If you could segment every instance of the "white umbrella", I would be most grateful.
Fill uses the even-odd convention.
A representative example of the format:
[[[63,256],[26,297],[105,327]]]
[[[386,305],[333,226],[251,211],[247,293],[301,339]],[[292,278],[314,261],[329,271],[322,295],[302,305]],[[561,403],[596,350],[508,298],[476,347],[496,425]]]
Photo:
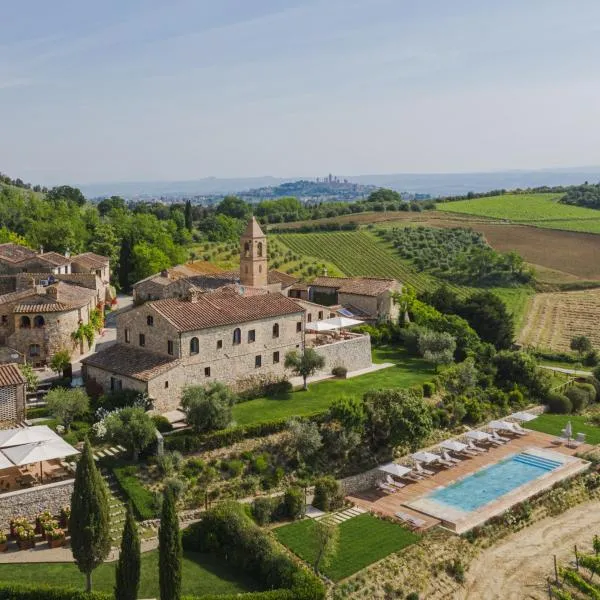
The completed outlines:
[[[0,470],[6,469],[9,468],[14,467],[13,463],[5,456],[0,452]]]
[[[392,462],[393,463],[388,463],[380,466],[379,470],[396,476],[401,477],[412,471],[412,469]]]
[[[333,328],[338,329],[355,326],[356,325],[364,324],[363,321],[341,316],[333,317],[326,320],[325,322],[333,326]]]
[[[480,441],[489,440],[491,436],[487,433],[482,431],[476,430],[472,430],[474,431],[468,431],[464,436],[475,441]]]
[[[62,439],[47,426],[32,426],[34,427],[9,429],[0,432],[0,448],[5,448],[55,439]]]
[[[318,332],[323,331],[331,331],[336,329],[336,327],[330,324],[326,321],[322,320],[323,321],[317,321],[313,323],[309,323],[305,326],[307,331],[314,331]]]
[[[534,415],[530,413],[524,412],[518,412],[511,415],[510,414],[510,418],[523,422],[528,422],[533,420],[537,418],[537,415]]]
[[[430,452],[421,451],[413,454],[411,456],[415,461],[420,462],[427,464],[440,460],[439,456]]]
[[[572,429],[572,425],[570,420],[569,420],[564,430],[564,434],[568,437],[569,441],[573,434]]]
[[[445,449],[453,451],[460,452],[467,449],[467,445],[457,441],[453,440],[448,440],[441,443],[440,446]]]
[[[2,452],[12,463],[18,466],[50,460],[58,458],[63,458],[80,452],[59,437],[57,439],[21,445],[3,449]]]

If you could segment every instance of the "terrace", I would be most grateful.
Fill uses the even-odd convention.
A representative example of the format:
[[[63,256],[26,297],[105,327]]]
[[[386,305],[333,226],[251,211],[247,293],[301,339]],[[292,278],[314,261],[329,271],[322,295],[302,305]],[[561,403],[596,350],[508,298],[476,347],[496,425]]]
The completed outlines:
[[[458,533],[466,531],[507,510],[512,506],[568,477],[586,469],[590,463],[574,457],[574,454],[589,451],[594,447],[586,443],[574,449],[565,445],[556,446],[556,437],[541,432],[531,431],[526,435],[514,438],[504,445],[491,447],[489,451],[463,459],[451,468],[438,470],[433,476],[409,483],[401,489],[389,494],[373,489],[348,495],[348,500],[369,511],[393,518],[400,511],[424,522],[420,529],[425,530],[440,524]],[[503,459],[520,452],[533,449],[557,452],[572,458],[560,468],[544,477],[503,496],[477,510],[470,513],[463,519],[456,519],[456,515],[452,514],[434,516],[418,509],[427,510],[423,497],[440,488],[447,486]]]

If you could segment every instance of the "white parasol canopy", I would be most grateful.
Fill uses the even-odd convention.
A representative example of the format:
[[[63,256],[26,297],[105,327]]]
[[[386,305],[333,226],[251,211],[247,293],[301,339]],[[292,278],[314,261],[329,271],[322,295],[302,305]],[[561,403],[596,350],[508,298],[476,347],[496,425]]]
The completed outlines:
[[[25,428],[17,428],[0,431],[0,448],[5,448],[55,439],[61,439],[48,426],[33,426]]]
[[[408,467],[391,462],[380,466],[379,470],[396,476],[401,477],[407,474],[413,470]]]
[[[426,464],[432,463],[438,461],[441,457],[431,452],[420,451],[411,455],[411,458],[418,462],[422,462]]]
[[[466,433],[465,436],[466,437],[475,441],[482,441],[489,440],[491,436],[487,433],[482,431],[477,430],[473,430]]]
[[[564,430],[564,434],[570,439],[571,438],[573,434],[572,429],[572,425],[570,420],[569,420]]]
[[[462,443],[455,440],[448,440],[441,443],[440,447],[444,448],[444,449],[453,451],[460,452],[467,449],[467,445]]]
[[[322,320],[323,321],[318,321],[311,323],[306,324],[306,330],[309,331],[321,332],[322,331],[330,331],[335,330],[335,327]]]
[[[80,453],[76,449],[57,436],[55,439],[17,446],[3,449],[2,452],[13,464],[18,466],[50,460],[58,458],[62,458]]]
[[[0,451],[0,470],[6,469],[10,468],[14,466],[7,457],[5,457]]]
[[[364,324],[363,321],[341,316],[336,317],[332,317],[324,321],[331,325],[334,329],[338,329],[355,326],[356,325]]]
[[[537,416],[527,412],[518,412],[509,416],[509,418],[515,419],[515,420],[523,422],[528,422],[533,420],[537,418]]]

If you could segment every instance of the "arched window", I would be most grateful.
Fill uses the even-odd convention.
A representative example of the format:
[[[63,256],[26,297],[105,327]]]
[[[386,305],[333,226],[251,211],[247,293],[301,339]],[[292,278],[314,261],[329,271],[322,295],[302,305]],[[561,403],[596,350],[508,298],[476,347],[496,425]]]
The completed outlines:
[[[244,255],[245,257],[249,257],[250,255],[250,243],[248,242],[247,241],[244,245]]]
[[[20,320],[20,327],[23,328],[30,328],[31,326],[31,322],[29,317],[27,316],[22,316]]]
[[[262,242],[258,242],[257,247],[257,255],[258,257],[262,257],[263,255],[263,246]]]
[[[45,321],[43,317],[44,316],[38,315],[34,317],[33,325],[34,323],[34,328],[43,328],[45,324]]]
[[[199,341],[197,337],[193,337],[190,341],[190,355],[194,355],[199,353]]]
[[[241,342],[241,330],[240,328],[236,328],[233,333],[233,345],[239,345]]]
[[[278,338],[279,336],[280,330],[278,322],[273,325],[272,332],[273,339],[274,338]]]

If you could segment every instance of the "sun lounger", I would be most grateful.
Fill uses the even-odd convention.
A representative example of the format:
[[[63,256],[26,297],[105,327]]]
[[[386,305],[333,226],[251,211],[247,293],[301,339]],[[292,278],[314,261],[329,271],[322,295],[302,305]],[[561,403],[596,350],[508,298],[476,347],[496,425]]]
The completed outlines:
[[[388,476],[387,474],[385,483],[386,483],[390,486],[398,490],[403,488],[407,485],[396,481],[389,475]]]
[[[468,449],[474,451],[478,453],[485,453],[489,451],[489,449],[480,447],[474,444],[473,440],[468,440],[466,443],[468,447]]]
[[[386,493],[394,493],[398,490],[395,488],[388,484],[384,482],[380,482],[378,483],[377,484],[377,488],[381,491],[382,491]]]
[[[510,438],[508,438],[501,436],[494,430],[490,435],[492,437],[489,439],[502,443],[506,443],[510,441]]]
[[[419,529],[426,525],[426,521],[413,516],[407,513],[401,512],[396,512],[395,516],[402,521],[408,524],[411,528],[415,529]]]
[[[409,481],[413,482],[417,482],[422,481],[425,477],[414,472],[411,472],[401,476],[399,478]]]
[[[456,464],[462,462],[462,459],[451,456],[447,451],[443,451],[441,455],[443,459],[449,462]]]
[[[525,429],[520,425],[516,423],[515,422],[512,426],[512,432],[513,430],[516,434],[521,436],[529,434],[529,430]]]
[[[435,474],[435,472],[428,469],[423,468],[420,463],[416,462],[414,467],[417,474],[427,476],[431,476]]]
[[[555,438],[552,440],[552,444],[557,445],[561,445],[564,443],[568,443],[569,439],[564,433],[559,436]]]
[[[575,438],[577,442],[585,443],[586,441],[586,434],[584,433],[577,433],[576,438]]]
[[[444,459],[441,455],[440,457],[436,463],[444,467],[449,468],[450,468],[454,466],[456,464],[451,461]]]

